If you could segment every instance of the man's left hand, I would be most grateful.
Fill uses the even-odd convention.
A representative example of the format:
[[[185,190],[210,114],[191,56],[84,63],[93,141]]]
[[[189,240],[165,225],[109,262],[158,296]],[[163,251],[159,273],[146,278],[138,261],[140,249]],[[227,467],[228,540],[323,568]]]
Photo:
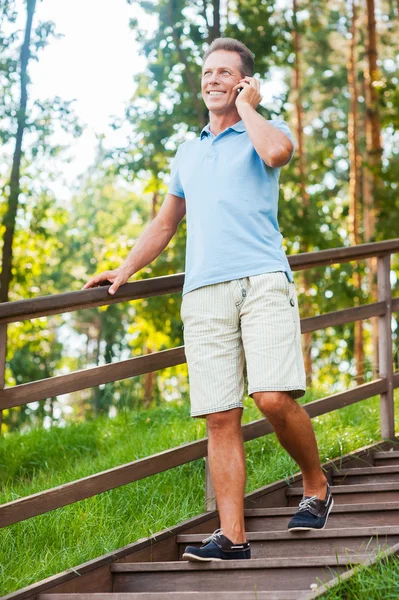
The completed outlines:
[[[255,109],[261,101],[262,97],[260,93],[260,81],[253,77],[247,76],[240,80],[240,81],[233,89],[237,90],[242,87],[241,92],[237,92],[236,104],[238,112],[241,106],[243,106],[248,104]]]

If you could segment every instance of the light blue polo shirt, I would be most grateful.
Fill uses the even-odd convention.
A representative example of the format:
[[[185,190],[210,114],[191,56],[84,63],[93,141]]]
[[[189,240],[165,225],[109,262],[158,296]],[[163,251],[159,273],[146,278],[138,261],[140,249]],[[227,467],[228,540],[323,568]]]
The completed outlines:
[[[246,131],[244,122],[241,120],[215,137],[209,130],[209,124],[202,130],[199,138],[187,141],[180,145],[172,164],[169,193],[185,199],[187,232],[184,294],[200,287],[254,275],[277,271],[285,271],[289,280],[293,281],[292,273],[282,245],[282,236],[277,222],[280,168],[272,168],[266,165],[256,151]],[[294,144],[288,124],[281,120],[268,120],[271,124],[285,133]]]

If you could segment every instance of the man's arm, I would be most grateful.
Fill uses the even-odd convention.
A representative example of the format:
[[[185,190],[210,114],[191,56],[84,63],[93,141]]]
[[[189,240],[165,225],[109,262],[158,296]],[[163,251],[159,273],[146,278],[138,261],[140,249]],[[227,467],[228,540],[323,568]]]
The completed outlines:
[[[236,104],[238,112],[245,125],[248,134],[255,148],[259,155],[266,164],[271,167],[280,167],[286,164],[290,159],[294,148],[292,143],[286,134],[266,121],[256,110],[256,108],[261,100],[260,89],[260,82],[255,78],[245,77],[235,88],[243,88],[236,100]]]
[[[186,208],[185,199],[168,193],[166,196],[157,216],[149,224],[138,239],[136,243],[123,264],[120,268],[127,273],[129,277],[141,269],[149,264],[158,257],[167,246],[176,232],[178,225],[183,218],[186,212]]]
[[[186,206],[185,199],[171,194],[167,194],[158,214],[147,226],[136,242],[133,248],[124,262],[120,267],[112,271],[106,271],[97,275],[87,282],[82,289],[86,289],[100,285],[104,281],[108,281],[112,283],[108,291],[110,294],[114,294],[120,286],[124,284],[135,273],[152,262],[165,249],[176,232],[179,223],[184,217],[186,210]]]

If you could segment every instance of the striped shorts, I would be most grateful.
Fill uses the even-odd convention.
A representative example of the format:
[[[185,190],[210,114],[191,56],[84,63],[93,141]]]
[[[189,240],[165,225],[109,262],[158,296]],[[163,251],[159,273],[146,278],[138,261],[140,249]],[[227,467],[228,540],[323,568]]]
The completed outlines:
[[[303,396],[306,389],[306,380],[301,343],[300,322],[295,284],[289,282],[285,272],[280,271],[251,276],[198,288],[183,295],[181,310],[186,359],[187,359],[192,417],[201,417],[207,414],[243,406],[244,382],[247,378],[248,395],[261,391],[288,391],[295,399]]]

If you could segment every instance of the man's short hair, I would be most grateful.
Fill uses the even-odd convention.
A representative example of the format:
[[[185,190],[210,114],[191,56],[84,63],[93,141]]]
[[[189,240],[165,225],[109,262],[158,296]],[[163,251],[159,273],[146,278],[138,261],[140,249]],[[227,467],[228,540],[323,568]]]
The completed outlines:
[[[224,38],[220,37],[213,40],[203,58],[203,64],[210,54],[216,51],[222,50],[236,52],[240,55],[242,67],[242,75],[252,77],[254,72],[254,54],[241,42],[232,38]]]

